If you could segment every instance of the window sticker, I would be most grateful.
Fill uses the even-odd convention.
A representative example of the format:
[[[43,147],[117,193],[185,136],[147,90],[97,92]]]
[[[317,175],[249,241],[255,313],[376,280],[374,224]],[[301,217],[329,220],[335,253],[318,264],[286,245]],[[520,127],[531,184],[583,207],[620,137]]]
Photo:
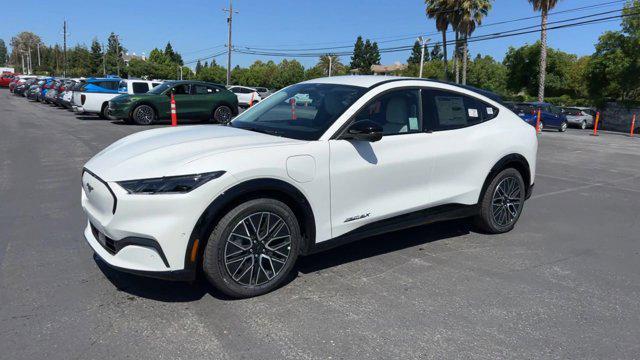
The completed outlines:
[[[418,125],[418,118],[416,117],[410,117],[409,120],[409,129],[412,131],[416,130],[415,131],[419,130]]]
[[[448,96],[435,96],[435,100],[440,126],[452,126],[467,125],[467,117],[465,113],[464,101],[462,97]]]
[[[488,107],[487,106],[486,111],[488,115],[493,115],[494,113],[494,111],[492,107]]]
[[[478,112],[478,111],[479,110],[470,108],[469,107],[468,112],[469,117],[471,117],[475,118],[479,117]]]

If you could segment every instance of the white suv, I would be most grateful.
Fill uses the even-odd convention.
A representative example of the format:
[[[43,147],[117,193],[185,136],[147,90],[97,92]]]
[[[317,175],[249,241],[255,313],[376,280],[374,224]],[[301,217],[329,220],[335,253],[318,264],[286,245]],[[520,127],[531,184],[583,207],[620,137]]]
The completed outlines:
[[[248,87],[242,86],[229,86],[228,89],[236,95],[238,99],[238,104],[241,106],[249,106],[253,101],[253,104],[257,103],[263,99],[256,89]]]
[[[100,152],[85,165],[82,177],[82,205],[89,219],[84,234],[96,254],[112,267],[143,275],[173,279],[193,279],[199,268],[218,289],[233,297],[255,296],[274,289],[285,280],[299,255],[307,255],[339,244],[390,231],[447,219],[471,217],[479,228],[488,233],[500,233],[512,230],[534,185],[537,145],[535,130],[488,94],[464,87],[421,79],[374,76],[345,76],[311,80],[288,87],[272,95],[225,126],[209,125],[148,130],[123,138]],[[310,99],[300,105],[295,99]]]

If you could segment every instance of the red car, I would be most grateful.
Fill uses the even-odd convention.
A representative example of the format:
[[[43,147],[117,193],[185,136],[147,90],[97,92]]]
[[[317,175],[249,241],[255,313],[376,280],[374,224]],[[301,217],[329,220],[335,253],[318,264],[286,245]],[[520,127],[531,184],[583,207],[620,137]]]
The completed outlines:
[[[0,87],[8,87],[10,82],[13,80],[14,76],[14,74],[12,73],[2,73],[2,75],[0,78]]]

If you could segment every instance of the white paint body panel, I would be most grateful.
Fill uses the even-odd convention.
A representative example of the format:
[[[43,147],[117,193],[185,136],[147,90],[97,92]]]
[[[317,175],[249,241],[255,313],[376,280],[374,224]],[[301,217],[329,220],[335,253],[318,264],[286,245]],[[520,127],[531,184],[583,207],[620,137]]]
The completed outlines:
[[[468,90],[445,84],[407,79],[381,84],[371,89],[344,112],[318,141],[304,141],[272,136],[231,127],[211,125],[156,129],[140,132],[121,139],[97,154],[86,164],[86,168],[106,182],[118,198],[116,214],[108,212],[108,200],[103,199],[104,189],[93,195],[82,194],[82,205],[90,221],[103,233],[116,240],[129,236],[141,236],[155,239],[161,246],[170,265],[169,269],[152,259],[153,249],[138,250],[141,259],[136,263],[135,252],[108,254],[86,231],[87,240],[100,256],[113,265],[127,268],[156,271],[160,265],[164,271],[183,269],[185,254],[190,235],[198,219],[207,207],[221,194],[239,184],[254,179],[277,179],[288,183],[305,196],[312,209],[315,218],[316,242],[330,240],[369,223],[433,206],[452,203],[472,205],[477,202],[483,184],[492,167],[505,155],[516,153],[525,157],[530,165],[531,183],[534,182],[537,146],[535,130],[502,105]],[[403,86],[415,86],[457,91],[473,96],[500,109],[498,117],[485,123],[457,130],[387,136],[375,143],[331,139],[338,129],[369,100],[384,91]],[[224,170],[225,174],[186,194],[148,195],[130,195],[116,181],[201,173]],[[389,78],[352,76],[313,80],[319,82],[370,86]],[[357,220],[344,222],[355,216]]]

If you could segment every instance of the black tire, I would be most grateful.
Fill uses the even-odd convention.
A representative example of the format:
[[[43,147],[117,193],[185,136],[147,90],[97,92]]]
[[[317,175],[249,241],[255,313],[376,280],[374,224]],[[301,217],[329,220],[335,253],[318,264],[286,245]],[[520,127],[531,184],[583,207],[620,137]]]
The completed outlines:
[[[504,233],[512,230],[517,222],[522,213],[525,197],[525,185],[522,176],[519,171],[513,168],[508,168],[497,174],[491,181],[482,195],[479,205],[480,209],[479,213],[474,219],[474,224],[481,230],[487,233],[494,234]],[[498,190],[499,185],[503,189],[514,189],[506,191],[509,199],[507,200],[501,195],[506,192],[503,190]]]
[[[566,132],[567,128],[568,128],[568,124],[567,122],[563,122],[558,129],[559,132]]]
[[[216,225],[209,237],[203,256],[203,271],[210,283],[226,295],[235,298],[243,298],[261,295],[274,290],[286,280],[297,259],[301,244],[301,236],[298,222],[294,214],[287,205],[274,199],[261,198],[248,201],[239,205],[227,213]],[[286,258],[277,251],[288,252]],[[258,222],[258,230],[255,232],[255,222]],[[287,244],[286,236],[282,239],[285,233],[289,234]],[[261,232],[265,238],[259,240]],[[237,235],[239,231],[247,236]],[[263,223],[268,224],[263,229]],[[272,269],[266,269],[263,264]],[[254,231],[249,230],[253,225]],[[277,249],[273,250],[274,245]]]
[[[220,124],[226,124],[230,122],[233,117],[233,113],[230,107],[225,105],[220,105],[213,110],[213,116],[212,114],[213,120],[214,122]]]
[[[109,119],[108,112],[108,105],[106,102],[104,105],[103,103],[99,116],[101,119],[105,119],[105,120]]]
[[[156,118],[155,110],[151,106],[143,104],[136,107],[133,111],[131,116],[134,123],[140,125],[152,125]]]

